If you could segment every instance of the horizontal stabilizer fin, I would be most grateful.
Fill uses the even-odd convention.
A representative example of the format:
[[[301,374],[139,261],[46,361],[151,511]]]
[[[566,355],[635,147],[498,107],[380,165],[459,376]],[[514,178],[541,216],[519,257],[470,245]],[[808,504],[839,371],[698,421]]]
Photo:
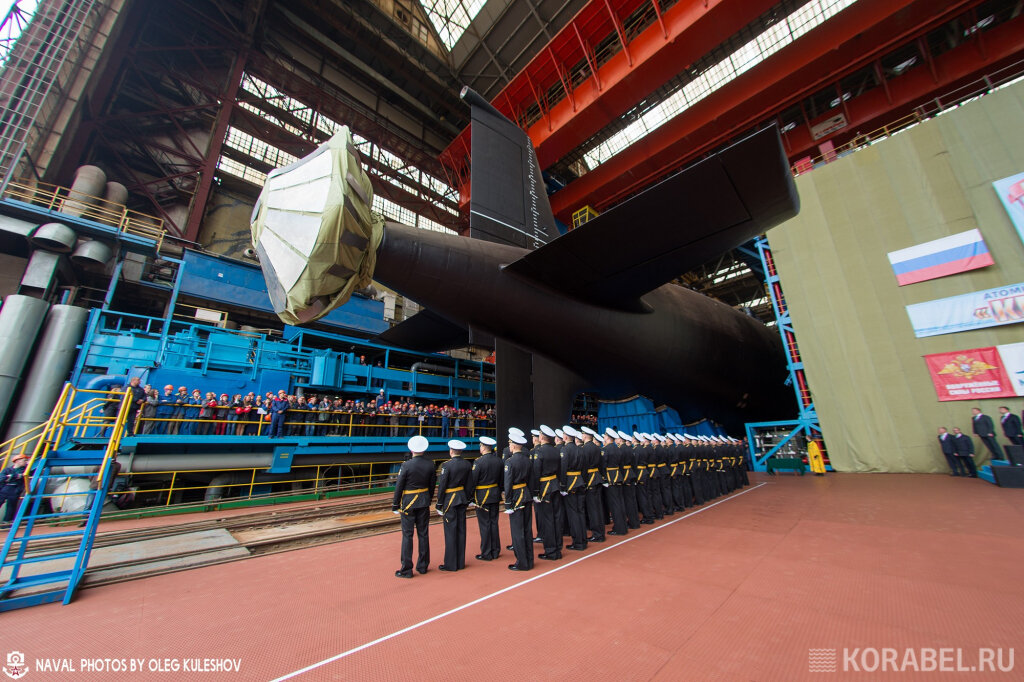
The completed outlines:
[[[777,128],[771,127],[756,133],[664,181],[505,267],[508,271],[583,300],[612,307],[636,309],[642,295],[707,262],[797,214],[799,200]]]
[[[372,339],[380,343],[423,352],[435,352],[468,346],[469,334],[465,327],[451,322],[429,310],[423,310]]]

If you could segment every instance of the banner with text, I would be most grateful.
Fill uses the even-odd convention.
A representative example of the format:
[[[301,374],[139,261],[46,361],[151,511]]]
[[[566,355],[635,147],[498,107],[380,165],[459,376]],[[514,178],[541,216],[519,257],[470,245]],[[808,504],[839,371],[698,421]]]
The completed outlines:
[[[982,398],[998,398],[1015,396],[1011,381],[1004,368],[999,352],[996,347],[988,347],[969,350],[927,355],[923,357],[927,364],[939,401],[968,400]]]
[[[916,337],[925,337],[1024,322],[1024,283],[1023,283],[905,306]]]

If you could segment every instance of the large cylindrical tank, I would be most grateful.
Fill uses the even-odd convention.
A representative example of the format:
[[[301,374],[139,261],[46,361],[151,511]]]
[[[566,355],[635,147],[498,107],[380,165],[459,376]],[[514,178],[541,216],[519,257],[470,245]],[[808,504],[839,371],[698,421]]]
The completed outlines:
[[[67,305],[53,305],[49,312],[33,359],[11,417],[5,438],[12,438],[46,421],[49,417],[78,353],[77,345],[81,343],[88,317],[88,310],[80,307]]]
[[[89,206],[96,203],[96,198],[102,198],[106,190],[106,176],[103,170],[95,166],[85,165],[76,169],[75,178],[69,192],[69,198],[64,203],[61,212],[75,216],[80,216],[88,210]]]
[[[107,182],[103,198],[107,201],[114,203],[123,205],[127,203],[128,195],[128,190],[123,184],[116,182]]]
[[[49,307],[47,301],[22,295],[12,295],[5,298],[0,313],[0,425],[4,421],[32,349]]]

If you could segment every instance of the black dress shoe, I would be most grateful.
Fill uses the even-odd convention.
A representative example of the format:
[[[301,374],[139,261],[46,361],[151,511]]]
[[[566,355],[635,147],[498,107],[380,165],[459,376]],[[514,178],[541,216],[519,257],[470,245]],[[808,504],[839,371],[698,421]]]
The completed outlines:
[[[424,570],[417,569],[417,573],[418,572],[421,574],[425,574],[427,573],[429,569],[422,569]]]
[[[514,571],[520,571],[529,570],[527,569],[521,568],[516,564],[509,564],[507,569]]]
[[[486,561],[491,561],[491,558],[485,556],[481,554],[478,554],[474,556],[477,560]]]
[[[624,532],[621,533],[613,530],[608,532],[609,535],[613,535],[618,536],[627,534],[628,533]]]
[[[562,559],[561,554],[553,555],[543,553],[538,555],[538,558],[545,560],[550,560],[552,561]]]
[[[540,537],[536,537],[533,539],[533,543],[543,543],[543,539]]]
[[[449,572],[453,572],[458,570],[454,568],[450,568],[443,564],[438,566],[439,571]]]
[[[592,536],[588,538],[588,542],[604,542],[606,538],[602,537],[600,537]]]
[[[409,579],[413,578],[412,572],[406,573],[400,570],[399,570],[395,572],[395,576],[401,578]]]
[[[514,545],[510,544],[506,546],[506,550],[511,551],[515,550],[514,549]]]
[[[582,551],[586,549],[586,545],[580,545],[570,544],[572,545],[567,545],[566,548],[571,550],[578,551]]]

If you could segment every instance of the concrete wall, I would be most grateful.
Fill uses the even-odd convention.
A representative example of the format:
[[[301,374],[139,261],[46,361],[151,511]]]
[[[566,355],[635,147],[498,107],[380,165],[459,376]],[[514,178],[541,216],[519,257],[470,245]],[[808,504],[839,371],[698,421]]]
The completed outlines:
[[[992,181],[1024,171],[1024,138],[1019,131],[1024,118],[1024,84],[1014,85],[797,178],[803,209],[798,217],[768,234],[833,465],[843,471],[948,472],[935,440],[936,426],[959,427],[971,433],[970,407],[977,405],[998,423],[998,406],[1006,404],[1019,414],[1024,404],[1021,398],[939,403],[922,355],[1024,341],[1024,323],[916,339],[904,307],[908,305],[1024,281],[1024,246],[992,188]],[[978,227],[995,259],[995,266],[899,288],[886,253]],[[975,439],[979,465],[989,460],[985,448]]]

